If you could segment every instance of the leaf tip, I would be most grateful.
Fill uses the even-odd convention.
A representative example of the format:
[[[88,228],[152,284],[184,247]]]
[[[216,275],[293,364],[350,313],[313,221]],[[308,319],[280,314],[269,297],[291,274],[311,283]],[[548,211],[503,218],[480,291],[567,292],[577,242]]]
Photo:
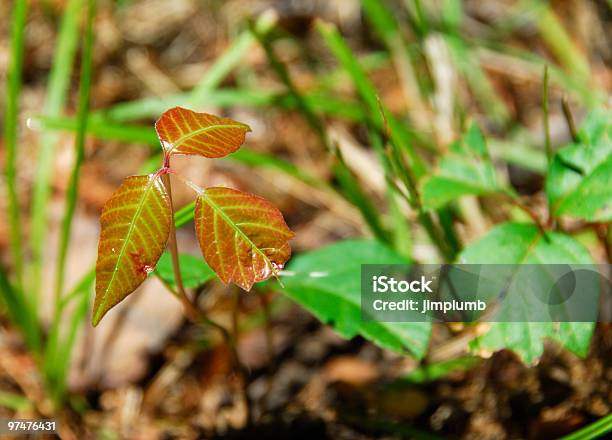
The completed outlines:
[[[92,316],[92,326],[95,327],[97,326],[105,314],[105,313],[102,309],[98,307],[98,308],[94,310],[94,312]]]

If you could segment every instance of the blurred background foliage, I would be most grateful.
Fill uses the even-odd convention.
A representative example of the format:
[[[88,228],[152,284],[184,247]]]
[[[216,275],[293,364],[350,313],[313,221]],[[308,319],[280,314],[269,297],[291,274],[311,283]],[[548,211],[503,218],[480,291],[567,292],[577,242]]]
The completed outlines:
[[[610,0],[328,0],[324,1],[258,0],[13,0],[0,2],[0,73],[5,92],[0,95],[3,133],[0,156],[4,171],[0,204],[0,288],[5,301],[0,304],[0,417],[59,416],[62,438],[192,438],[234,434],[246,425],[246,403],[237,390],[247,386],[255,425],[241,432],[262,438],[373,438],[384,436],[414,438],[556,438],[588,425],[581,438],[592,438],[609,428],[612,403],[612,328],[598,325],[586,361],[548,342],[537,365],[529,367],[510,351],[470,353],[467,345],[481,329],[461,326],[434,326],[429,345],[411,347],[418,360],[376,347],[359,336],[347,342],[268,285],[242,297],[214,280],[200,259],[191,227],[178,231],[186,278],[208,314],[238,334],[238,350],[251,373],[248,385],[232,374],[231,356],[216,331],[185,324],[179,303],[164,291],[163,283],[173,283],[166,255],[152,278],[95,331],[86,324],[91,295],[100,209],[125,176],[156,169],[161,151],[151,123],[165,110],[176,105],[234,118],[252,126],[245,148],[223,161],[177,158],[174,167],[201,186],[226,184],[264,196],[278,205],[297,236],[291,243],[296,256],[350,238],[373,237],[393,249],[393,258],[423,261],[452,261],[465,245],[481,237],[498,222],[546,217],[547,140],[553,152],[572,141],[571,120],[577,128],[587,113],[609,105],[612,7]],[[428,175],[474,121],[483,131],[497,176],[516,192],[526,209],[491,198],[463,197],[448,207],[436,201],[427,212],[408,191]],[[561,225],[590,250],[595,262],[610,261],[610,225],[593,228],[578,221],[566,221]],[[176,207],[189,204],[189,189],[174,185]],[[542,106],[545,64],[548,72],[548,119]],[[177,225],[191,222],[190,206],[177,212]],[[346,327],[340,334],[354,336]]]

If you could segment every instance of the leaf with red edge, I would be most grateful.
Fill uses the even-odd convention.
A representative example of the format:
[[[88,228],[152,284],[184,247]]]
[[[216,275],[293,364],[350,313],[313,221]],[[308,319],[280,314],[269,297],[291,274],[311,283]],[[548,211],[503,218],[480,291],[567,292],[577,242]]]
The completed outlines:
[[[160,176],[153,174],[142,176],[132,176],[125,179],[120,187],[105,204],[100,218],[101,230],[96,267],[96,293],[93,311],[93,326],[97,325],[106,312],[134,291],[146,278],[148,273],[154,269],[166,245],[169,236],[171,213],[170,200]]]
[[[206,262],[217,274],[224,283],[233,283],[248,291],[255,282],[262,281],[276,275],[290,257],[291,251],[288,242],[295,234],[288,228],[280,211],[271,203],[260,197],[233,189],[221,187],[213,187],[205,190],[197,198],[194,217],[197,237]]]
[[[211,114],[195,112],[181,107],[175,107],[164,112],[155,125],[157,135],[161,142],[166,154],[200,155],[209,158],[218,158],[223,157],[239,149],[245,140],[246,133],[252,130],[248,125],[226,118],[220,118]]]

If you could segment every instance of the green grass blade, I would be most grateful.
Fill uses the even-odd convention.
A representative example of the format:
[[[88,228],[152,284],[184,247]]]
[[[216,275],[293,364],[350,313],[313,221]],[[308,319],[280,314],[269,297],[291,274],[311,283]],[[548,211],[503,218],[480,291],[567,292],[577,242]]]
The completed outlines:
[[[40,146],[34,184],[31,217],[31,246],[32,254],[30,284],[29,289],[33,302],[37,304],[42,274],[42,263],[47,223],[47,207],[51,184],[50,180],[53,167],[53,159],[58,138],[55,133],[45,132],[40,139]],[[59,116],[64,108],[70,83],[75,54],[79,38],[79,16],[83,0],[68,0],[59,29],[53,63],[49,76],[44,114],[51,116]]]
[[[95,0],[88,0],[87,19],[82,54],[77,121],[77,126],[75,140],[75,159],[66,195],[66,206],[60,234],[60,241],[58,255],[55,293],[56,313],[59,313],[59,304],[63,287],[66,259],[71,228],[78,197],[78,184],[82,162],[83,162],[90,101],[90,94],[93,63],[92,55],[94,36],[93,30],[95,13]],[[60,319],[56,314],[55,319]]]
[[[63,340],[60,333],[62,329],[62,322],[59,320],[54,320],[50,329],[45,351],[43,366],[46,381],[55,402],[59,402],[63,396],[65,388],[65,379],[68,368],[75,337],[80,324],[84,321],[87,310],[89,295],[95,280],[95,270],[91,268],[81,279],[72,290],[62,297],[59,307],[62,315],[69,304],[78,299],[79,301],[68,319],[67,330],[67,334]]]
[[[13,393],[5,391],[0,390],[0,408],[4,407],[14,411],[28,411],[33,408],[33,404],[26,397]]]
[[[70,365],[71,355],[73,351],[78,331],[86,321],[89,307],[89,293],[93,288],[93,283],[91,283],[88,289],[84,289],[76,307],[69,319],[68,328],[65,337],[60,345],[55,363],[56,365],[56,372],[55,381],[56,385],[52,391],[52,397],[56,402],[60,402],[64,396],[66,388],[66,380]]]
[[[88,120],[86,130],[88,135],[105,140],[112,140],[130,143],[140,143],[148,145],[157,150],[161,150],[160,144],[153,127],[121,124],[114,123],[92,115]],[[37,127],[43,130],[74,132],[77,130],[77,120],[73,118],[63,117],[50,117],[40,116],[35,119]]]
[[[333,168],[334,174],[340,185],[343,194],[347,200],[357,207],[374,236],[381,242],[391,244],[391,238],[388,232],[383,226],[381,219],[378,213],[379,211],[364,191],[356,178],[346,164],[339,150],[336,151],[337,160]]]
[[[256,107],[273,106],[285,109],[296,109],[298,104],[295,99],[287,94],[263,90],[257,90],[234,88],[224,88],[210,91],[202,95],[201,102],[193,104],[198,105],[202,103],[223,108],[230,107]],[[93,115],[102,117],[113,122],[125,122],[147,118],[156,118],[169,108],[184,105],[190,101],[190,93],[182,93],[163,98],[146,98],[116,105],[108,109],[95,112]],[[304,98],[312,109],[322,114],[354,121],[363,121],[366,117],[365,113],[353,103],[338,99],[318,92],[305,95]]]
[[[387,42],[399,33],[398,25],[389,8],[384,3],[384,1],[378,0],[362,0],[361,3],[365,13],[377,34],[385,42]]]
[[[604,438],[604,436],[612,431],[612,413],[579,430],[573,433],[563,437],[559,440],[588,440],[600,438]]]
[[[183,226],[193,220],[195,206],[195,202],[191,202],[183,207],[176,211],[174,216],[176,229]]]
[[[453,62],[457,68],[465,78],[468,85],[475,97],[494,121],[500,124],[506,124],[510,118],[510,112],[502,98],[498,96],[491,81],[471,49],[459,35],[447,35],[445,40],[450,51]]]
[[[206,98],[209,93],[220,85],[224,79],[243,59],[246,54],[252,47],[255,42],[252,33],[248,30],[241,33],[234,41],[228,50],[222,56],[218,58],[210,68],[196,87],[190,92],[189,103],[195,105],[206,102]],[[265,35],[271,29],[275,21],[273,16],[266,14],[259,18],[255,25],[258,31]]]
[[[275,54],[270,41],[256,29],[252,29],[253,33],[266,53],[269,63],[285,86],[292,98],[296,101],[297,107],[307,122],[319,138],[322,146],[326,151],[335,153],[337,157],[337,162],[333,169],[334,174],[340,185],[342,195],[350,202],[357,207],[372,233],[380,240],[384,242],[390,242],[388,232],[384,229],[380,215],[361,187],[358,181],[349,169],[341,156],[340,151],[332,146],[324,123],[298,89],[291,78],[285,65],[279,60]]]
[[[70,364],[71,356],[78,331],[86,320],[88,312],[90,293],[93,289],[95,277],[88,273],[75,289],[73,298],[79,299],[76,306],[69,318],[67,326],[66,333],[61,340],[59,334],[56,335],[57,339],[56,351],[51,352],[52,356],[45,358],[46,364],[51,369],[47,371],[47,378],[51,387],[51,391],[52,397],[55,402],[61,402],[64,396],[66,387],[66,379]],[[57,332],[61,330],[58,327]]]
[[[547,62],[545,59],[527,50],[497,41],[485,40],[483,39],[463,37],[469,44],[472,50],[476,52],[480,58],[494,58],[505,64],[511,65],[515,65],[535,76],[541,74],[543,67]],[[548,64],[550,79],[551,84],[555,84],[577,98],[585,105],[592,108],[599,106],[606,100],[606,93],[583,81],[577,79],[560,68],[552,64]]]
[[[202,93],[200,97],[201,101],[191,101],[191,95],[188,93],[174,95],[164,98],[146,98],[126,103],[118,104],[107,110],[100,112],[109,119],[117,122],[121,122],[145,118],[156,118],[169,108],[184,105],[190,102],[194,105],[198,105],[205,104],[209,106],[227,107],[236,106],[252,106],[256,107],[270,105],[273,103],[277,96],[275,93],[267,91],[259,91],[243,89],[229,89],[210,90],[206,93]]]
[[[251,31],[265,52],[270,65],[285,86],[290,96],[295,100],[298,109],[302,114],[304,118],[318,137],[323,148],[330,153],[333,150],[330,144],[329,138],[326,131],[325,125],[315,113],[314,109],[311,107],[310,102],[304,99],[302,94],[292,80],[286,67],[277,57],[272,46],[271,42],[266,35],[259,31],[256,26],[251,26]]]
[[[428,129],[430,124],[427,120],[428,108],[425,102],[417,77],[410,52],[397,21],[390,10],[383,1],[375,0],[362,0],[364,11],[369,21],[381,40],[385,44],[401,83],[403,92],[410,119],[419,129]]]
[[[359,64],[355,56],[335,26],[331,24],[320,21],[316,24],[318,31],[341,64],[349,73],[361,98],[366,105],[370,122],[382,133],[386,132],[385,121],[381,109],[376,90]],[[409,132],[405,126],[383,108],[389,127],[389,134],[391,142],[400,147],[409,155],[416,176],[420,177],[425,172],[425,166],[422,160],[417,154],[414,147],[415,134]]]
[[[40,332],[37,314],[32,310],[23,293],[11,284],[2,267],[0,267],[0,301],[4,302],[10,318],[12,321],[21,331],[28,347],[35,352],[39,350],[40,346]]]
[[[590,69],[588,61],[578,48],[570,36],[553,10],[551,6],[546,6],[539,13],[537,19],[537,26],[541,37],[561,63],[578,82],[588,83],[591,75]]]
[[[4,140],[6,152],[5,164],[6,182],[8,197],[8,210],[9,232],[13,272],[18,288],[22,286],[23,257],[20,216],[16,177],[17,134],[18,120],[18,106],[22,81],[22,75],[24,48],[24,36],[26,27],[27,9],[27,0],[15,0],[11,20],[11,35],[8,72],[7,71],[6,106],[4,124]]]

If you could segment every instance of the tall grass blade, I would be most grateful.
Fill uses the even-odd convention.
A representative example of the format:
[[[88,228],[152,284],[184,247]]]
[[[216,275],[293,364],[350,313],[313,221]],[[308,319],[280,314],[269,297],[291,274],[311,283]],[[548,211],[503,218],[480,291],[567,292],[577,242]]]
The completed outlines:
[[[588,440],[600,438],[605,438],[605,435],[612,432],[612,414],[603,417],[587,426],[568,435],[561,438],[560,440]]]
[[[275,53],[270,40],[254,25],[251,25],[251,32],[264,50],[270,65],[287,89],[289,95],[295,99],[299,111],[318,137],[324,149],[329,152],[333,150],[324,124],[316,114],[308,101],[304,99],[302,94],[292,80],[284,64],[278,58]]]
[[[62,326],[61,320],[55,320],[52,324],[49,334],[46,347],[43,367],[47,384],[50,390],[53,400],[56,404],[62,401],[65,391],[66,379],[71,355],[78,329],[85,320],[88,309],[90,293],[93,288],[95,279],[95,267],[86,273],[73,289],[63,296],[59,306],[61,316],[65,313],[67,308],[74,300],[78,300],[68,319],[66,326]],[[65,327],[65,334],[63,338],[61,332]]]
[[[341,188],[344,195],[353,205],[357,207],[365,221],[375,237],[381,242],[391,244],[391,236],[383,226],[380,216],[378,214],[379,210],[375,206],[370,198],[363,190],[357,179],[350,170],[345,162],[339,149],[336,152],[337,161],[334,166],[334,174]]]
[[[40,346],[40,332],[39,325],[36,313],[32,310],[23,293],[11,284],[3,268],[0,266],[0,301],[4,303],[8,312],[10,318],[21,331],[28,347],[35,352],[39,350]]]
[[[11,20],[11,35],[8,72],[7,73],[6,98],[7,102],[4,123],[4,140],[6,151],[5,166],[8,203],[9,234],[12,260],[12,271],[19,289],[22,285],[23,256],[19,202],[17,189],[16,174],[18,111],[19,98],[22,82],[22,74],[24,50],[24,38],[27,14],[27,0],[15,0]]]
[[[6,408],[10,410],[21,412],[24,411],[30,411],[34,405],[28,399],[20,395],[13,393],[5,391],[0,390],[0,408]]]
[[[31,248],[32,252],[30,284],[28,289],[35,305],[39,294],[42,273],[43,253],[46,240],[47,212],[47,207],[50,190],[50,184],[55,148],[58,138],[56,134],[51,132],[44,132],[41,137],[33,194],[31,217]],[[65,7],[58,34],[55,54],[49,77],[44,114],[48,116],[58,116],[62,113],[70,83],[75,54],[79,37],[79,15],[83,0],[69,0]]]
[[[89,111],[92,70],[92,53],[94,37],[93,29],[95,13],[95,0],[88,0],[87,9],[87,18],[82,53],[77,122],[77,127],[75,139],[75,159],[66,195],[66,206],[60,234],[60,241],[58,254],[55,293],[55,305],[56,315],[55,319],[59,319],[58,312],[64,281],[66,259],[72,224],[78,196],[78,185],[81,167],[84,157],[86,134]]]
[[[327,45],[341,64],[349,73],[361,98],[367,106],[369,119],[373,126],[382,133],[386,132],[385,121],[381,112],[376,90],[359,64],[355,56],[337,29],[333,24],[318,21],[317,28]],[[409,132],[403,124],[383,109],[389,128],[389,134],[391,142],[400,147],[407,153],[410,158],[411,164],[417,177],[424,174],[425,166],[422,160],[416,152],[414,146],[415,134]]]
[[[371,231],[378,239],[384,242],[389,242],[389,234],[383,227],[380,215],[364,192],[359,182],[347,167],[338,148],[332,146],[324,123],[294,83],[286,67],[277,57],[271,45],[271,41],[252,25],[251,30],[264,50],[271,66],[297,104],[298,109],[312,129],[317,135],[323,148],[327,151],[336,155],[337,161],[333,169],[334,174],[340,185],[342,195],[350,202],[358,208]]]
[[[208,94],[219,86],[224,79],[237,65],[241,63],[246,54],[252,47],[255,42],[252,33],[246,29],[238,36],[222,56],[217,59],[194,89],[190,93],[188,104],[197,105],[206,102],[206,98]],[[256,21],[255,26],[260,33],[266,34],[273,26],[276,19],[274,15],[264,14]]]

